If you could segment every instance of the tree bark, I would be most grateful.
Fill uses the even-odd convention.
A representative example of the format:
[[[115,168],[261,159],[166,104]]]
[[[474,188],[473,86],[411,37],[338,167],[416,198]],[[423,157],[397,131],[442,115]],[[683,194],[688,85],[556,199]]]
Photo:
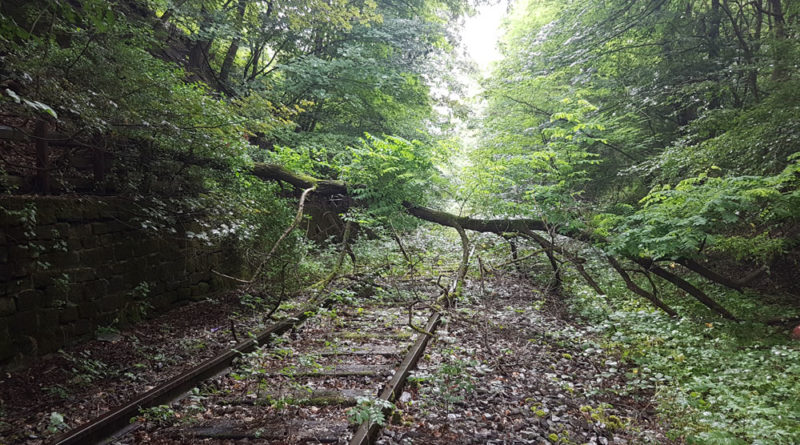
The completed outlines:
[[[637,285],[630,277],[617,261],[612,256],[607,256],[607,260],[622,278],[625,283],[627,288],[633,292],[647,299],[654,305],[672,317],[678,316],[677,312],[664,303],[654,295]]]
[[[708,308],[725,318],[730,320],[737,321],[738,319],[717,302],[709,297],[703,292],[692,284],[672,273],[667,271],[656,264],[652,260],[646,259],[634,259],[635,262],[650,271],[691,295]]]
[[[548,227],[544,221],[524,218],[518,219],[478,219],[463,217],[417,205],[405,201],[403,205],[407,213],[423,220],[454,228],[461,234],[465,230],[493,233],[500,235],[507,233],[518,233],[529,234],[533,231],[547,231]],[[254,175],[265,180],[280,180],[299,188],[315,187],[318,192],[323,194],[348,196],[348,185],[341,181],[321,180],[306,175],[296,174],[280,166],[269,164],[257,164],[251,169]],[[727,319],[738,320],[729,311],[687,281],[659,267],[651,258],[629,258],[633,261],[683,290],[713,311]],[[657,298],[635,284],[615,260],[609,257],[609,261],[621,276],[630,290],[645,297],[670,315],[677,314]],[[576,231],[567,231],[559,234],[583,241],[591,241],[587,235]],[[558,247],[539,236],[545,251],[558,249]]]
[[[246,0],[238,0],[237,5],[237,35],[233,37],[230,45],[227,51],[220,70],[219,79],[220,87],[224,89],[227,87],[231,70],[240,45],[241,39],[239,33],[241,31],[246,10],[247,4]]]

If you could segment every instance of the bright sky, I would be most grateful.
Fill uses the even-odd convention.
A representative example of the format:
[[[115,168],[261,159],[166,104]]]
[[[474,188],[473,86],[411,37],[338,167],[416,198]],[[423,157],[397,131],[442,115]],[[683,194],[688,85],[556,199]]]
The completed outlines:
[[[497,49],[497,42],[500,36],[500,25],[506,12],[506,2],[500,2],[499,4],[493,5],[485,5],[478,8],[478,12],[475,16],[467,18],[462,33],[462,40],[469,54],[476,62],[484,74],[488,74],[488,70],[490,63],[499,59],[500,55]]]

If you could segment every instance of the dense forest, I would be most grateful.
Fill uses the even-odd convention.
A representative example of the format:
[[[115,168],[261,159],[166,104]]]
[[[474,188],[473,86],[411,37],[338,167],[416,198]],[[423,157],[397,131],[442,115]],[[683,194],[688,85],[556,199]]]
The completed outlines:
[[[474,300],[475,284],[507,272],[534,283],[558,317],[585,328],[576,345],[591,335],[607,356],[619,359],[623,384],[610,392],[652,401],[670,442],[700,444],[790,444],[800,442],[800,283],[800,9],[800,3],[787,0],[595,0],[573,1],[523,0],[493,5],[508,9],[499,46],[501,58],[484,74],[465,56],[458,29],[465,17],[494,2],[457,0],[36,0],[0,3],[0,191],[7,197],[119,197],[137,209],[136,223],[148,233],[235,248],[245,265],[236,273],[214,273],[254,295],[283,296],[328,288],[351,262],[355,282],[358,268],[376,271],[371,278],[428,276],[440,289],[435,305],[443,312]],[[3,206],[0,221],[32,226],[45,216],[31,205]],[[469,82],[478,82],[480,93],[468,98]],[[17,242],[30,235],[3,229]],[[0,398],[0,413],[16,402]],[[543,310],[532,295],[529,312]],[[34,267],[45,271],[53,265],[39,260]],[[575,443],[557,435],[548,443]],[[14,264],[14,249],[0,256]]]

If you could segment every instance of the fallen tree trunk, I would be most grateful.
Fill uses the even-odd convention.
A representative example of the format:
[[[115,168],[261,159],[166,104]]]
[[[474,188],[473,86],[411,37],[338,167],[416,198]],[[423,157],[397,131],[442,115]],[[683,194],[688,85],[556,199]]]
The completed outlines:
[[[548,225],[542,220],[524,218],[506,219],[478,219],[454,215],[449,213],[417,205],[406,201],[402,205],[407,213],[422,220],[453,228],[459,231],[466,230],[503,235],[509,233],[530,233],[534,231],[548,231]],[[264,180],[274,180],[286,182],[299,189],[315,187],[316,193],[349,197],[348,185],[342,181],[317,179],[306,175],[294,173],[279,165],[258,163],[251,169],[252,174]],[[629,259],[683,290],[719,315],[731,320],[738,320],[735,316],[690,283],[658,266],[651,258],[630,258]],[[670,315],[676,315],[674,311],[637,286],[613,258],[608,257],[615,269],[622,277],[629,289],[646,298]],[[591,237],[578,231],[571,230],[558,233],[560,235],[586,242],[592,242]],[[691,270],[709,279],[708,269],[695,268]],[[551,250],[554,245],[547,243]],[[359,187],[350,185],[350,189]]]

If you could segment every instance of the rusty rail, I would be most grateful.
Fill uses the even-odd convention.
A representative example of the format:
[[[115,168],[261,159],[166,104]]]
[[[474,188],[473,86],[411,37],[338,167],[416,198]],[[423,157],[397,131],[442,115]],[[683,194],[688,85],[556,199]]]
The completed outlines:
[[[196,386],[201,382],[218,374],[228,368],[236,357],[253,350],[259,345],[267,343],[272,335],[280,335],[306,320],[317,308],[327,306],[332,301],[326,298],[319,301],[313,300],[302,307],[294,316],[281,321],[258,334],[255,338],[240,343],[233,348],[177,376],[121,406],[88,423],[79,426],[56,438],[52,445],[82,445],[99,443],[128,426],[131,418],[137,415],[141,409],[171,402]]]
[[[407,354],[395,373],[392,379],[384,388],[378,398],[389,402],[393,402],[401,392],[411,371],[413,370],[424,351],[430,338],[430,335],[424,334],[420,334],[417,340]],[[350,445],[369,445],[373,443],[382,427],[375,422],[365,421],[358,428],[350,442]],[[433,333],[440,322],[440,313],[434,312],[430,317],[424,330],[429,333]],[[387,407],[383,413],[388,417],[392,409]]]

